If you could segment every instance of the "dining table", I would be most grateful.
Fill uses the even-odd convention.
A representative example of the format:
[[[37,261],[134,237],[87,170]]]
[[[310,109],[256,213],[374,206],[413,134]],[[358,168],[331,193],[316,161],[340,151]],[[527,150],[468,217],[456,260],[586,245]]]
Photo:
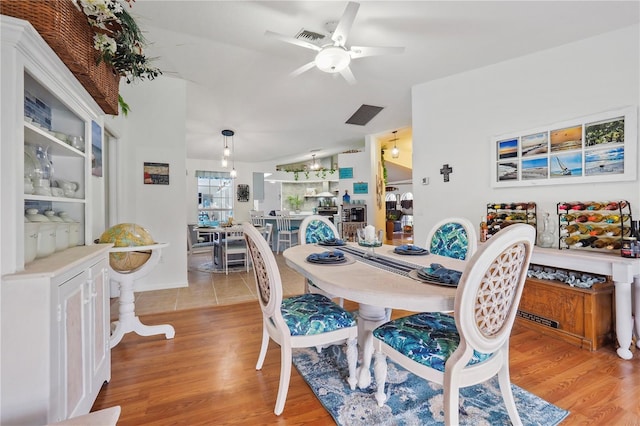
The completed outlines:
[[[222,256],[222,252],[225,238],[226,238],[227,234],[234,232],[242,231],[242,224],[235,224],[237,225],[225,226],[220,225],[216,226],[195,226],[193,229],[199,238],[202,235],[209,235],[209,237],[212,242],[212,264],[216,269],[224,270],[224,264]],[[264,233],[266,227],[257,226],[256,228],[259,232]]]
[[[316,286],[330,294],[358,303],[358,338],[361,355],[361,363],[358,369],[358,385],[362,390],[371,384],[370,364],[373,353],[373,329],[389,320],[388,309],[399,309],[417,312],[444,312],[453,310],[456,291],[456,284],[437,283],[430,280],[421,279],[415,272],[435,264],[454,271],[463,271],[466,261],[430,254],[427,250],[419,254],[398,254],[394,245],[385,245],[371,249],[351,242],[341,246],[324,246],[316,244],[297,245],[287,249],[283,253],[287,265],[313,282]],[[345,261],[333,263],[314,263],[308,260],[310,255],[320,255],[337,249],[344,255]]]

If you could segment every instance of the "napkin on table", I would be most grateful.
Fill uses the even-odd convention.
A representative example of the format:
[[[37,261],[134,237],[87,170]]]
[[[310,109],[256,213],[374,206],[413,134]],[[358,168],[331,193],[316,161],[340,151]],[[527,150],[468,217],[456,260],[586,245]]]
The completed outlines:
[[[333,251],[328,251],[320,253],[314,253],[310,254],[307,258],[308,260],[323,261],[338,261],[344,259],[344,253],[339,250],[331,250]]]
[[[425,250],[425,249],[415,245],[411,244],[404,244],[406,245],[401,245],[396,248],[396,250],[403,251],[418,251],[420,252]]]
[[[445,268],[442,264],[432,263],[430,267],[431,270],[427,272],[429,276],[430,275],[436,277],[440,282],[451,284],[455,284],[459,282],[462,272],[456,270]]]

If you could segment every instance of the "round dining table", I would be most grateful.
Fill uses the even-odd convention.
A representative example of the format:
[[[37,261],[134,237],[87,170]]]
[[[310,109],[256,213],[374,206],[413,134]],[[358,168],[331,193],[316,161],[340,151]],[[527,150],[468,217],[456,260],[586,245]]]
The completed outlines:
[[[375,259],[398,261],[416,269],[434,264],[439,264],[446,268],[461,271],[465,268],[465,261],[431,254],[421,255],[401,255],[394,252],[396,246],[384,245],[374,249],[374,259],[367,259],[349,252],[360,249],[356,243],[349,243],[346,247],[342,248],[347,260],[341,263],[329,264],[310,263],[307,259],[309,255],[336,249],[340,251],[341,247],[328,247],[311,244],[293,246],[283,252],[286,264],[313,282],[316,286],[330,294],[359,303],[358,318],[359,338],[362,360],[358,373],[358,387],[363,388],[369,387],[371,380],[370,367],[373,350],[372,329],[389,320],[388,309],[399,309],[418,312],[432,312],[453,311],[456,291],[456,286],[428,283],[415,278],[415,274],[408,274],[389,268],[376,267]]]

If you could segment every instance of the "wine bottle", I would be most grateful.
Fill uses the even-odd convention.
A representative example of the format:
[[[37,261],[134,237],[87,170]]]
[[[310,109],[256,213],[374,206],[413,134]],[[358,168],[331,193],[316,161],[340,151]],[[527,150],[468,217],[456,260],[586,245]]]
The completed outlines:
[[[616,250],[621,249],[622,245],[622,241],[619,239],[613,239],[606,247],[607,249],[612,250]]]
[[[631,258],[637,257],[636,254],[637,252],[638,238],[637,221],[631,221],[629,236],[624,236],[622,240],[621,255],[622,257]]]
[[[567,246],[572,246],[579,242],[580,240],[581,239],[577,236],[571,236],[566,238],[565,237],[564,241]]]
[[[602,214],[597,213],[593,213],[588,215],[588,220],[591,222],[597,223],[602,221],[604,217],[603,216]]]
[[[631,221],[631,238],[633,239],[632,252],[632,257],[636,258],[640,258],[640,223],[637,221]]]
[[[595,227],[591,229],[589,233],[590,236],[598,236],[603,234],[604,233],[604,229],[600,227]]]
[[[602,206],[602,204],[597,202],[592,202],[587,205],[587,210],[595,211],[597,210],[601,210]]]
[[[578,225],[574,224],[573,224],[565,226],[561,230],[561,234],[562,236],[569,235],[576,235],[574,234],[578,233]]]
[[[484,216],[481,216],[480,225],[480,242],[486,242],[488,235],[488,226]]]
[[[612,225],[605,227],[606,234],[609,236],[617,236],[621,235],[622,232],[620,226]]]
[[[601,239],[598,239],[592,243],[592,247],[595,248],[602,249],[607,247],[611,244],[613,243],[613,239],[603,238],[599,238]]]
[[[590,247],[597,239],[597,237],[593,237],[589,236],[590,237],[583,238],[578,241],[574,246],[577,247]]]

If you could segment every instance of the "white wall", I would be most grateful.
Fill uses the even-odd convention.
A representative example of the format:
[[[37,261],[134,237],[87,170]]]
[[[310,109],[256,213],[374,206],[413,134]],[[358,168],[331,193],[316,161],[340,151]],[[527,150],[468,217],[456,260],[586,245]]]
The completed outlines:
[[[463,216],[475,223],[486,213],[486,204],[490,202],[536,201],[540,219],[545,210],[556,216],[556,202],[578,200],[612,200],[625,199],[631,202],[633,217],[639,216],[640,191],[638,181],[589,184],[573,184],[535,187],[491,188],[491,136],[529,129],[640,103],[639,66],[639,29],[637,25],[599,36],[505,62],[418,85],[413,88],[413,183],[416,244],[425,241],[428,230],[437,220],[449,216]],[[444,163],[454,168],[449,182],[445,183],[439,171]],[[428,186],[421,185],[423,176],[431,178]]]
[[[121,95],[131,108],[129,116],[119,118],[122,134],[118,144],[117,160],[118,164],[118,217],[121,222],[132,222],[147,228],[156,241],[170,243],[169,247],[163,249],[161,262],[147,276],[135,282],[135,290],[140,291],[187,286],[186,229],[187,220],[184,207],[187,202],[185,191],[186,125],[186,83],[182,80],[164,77],[133,85],[121,84]],[[170,185],[151,185],[143,183],[143,162],[169,163]]]

